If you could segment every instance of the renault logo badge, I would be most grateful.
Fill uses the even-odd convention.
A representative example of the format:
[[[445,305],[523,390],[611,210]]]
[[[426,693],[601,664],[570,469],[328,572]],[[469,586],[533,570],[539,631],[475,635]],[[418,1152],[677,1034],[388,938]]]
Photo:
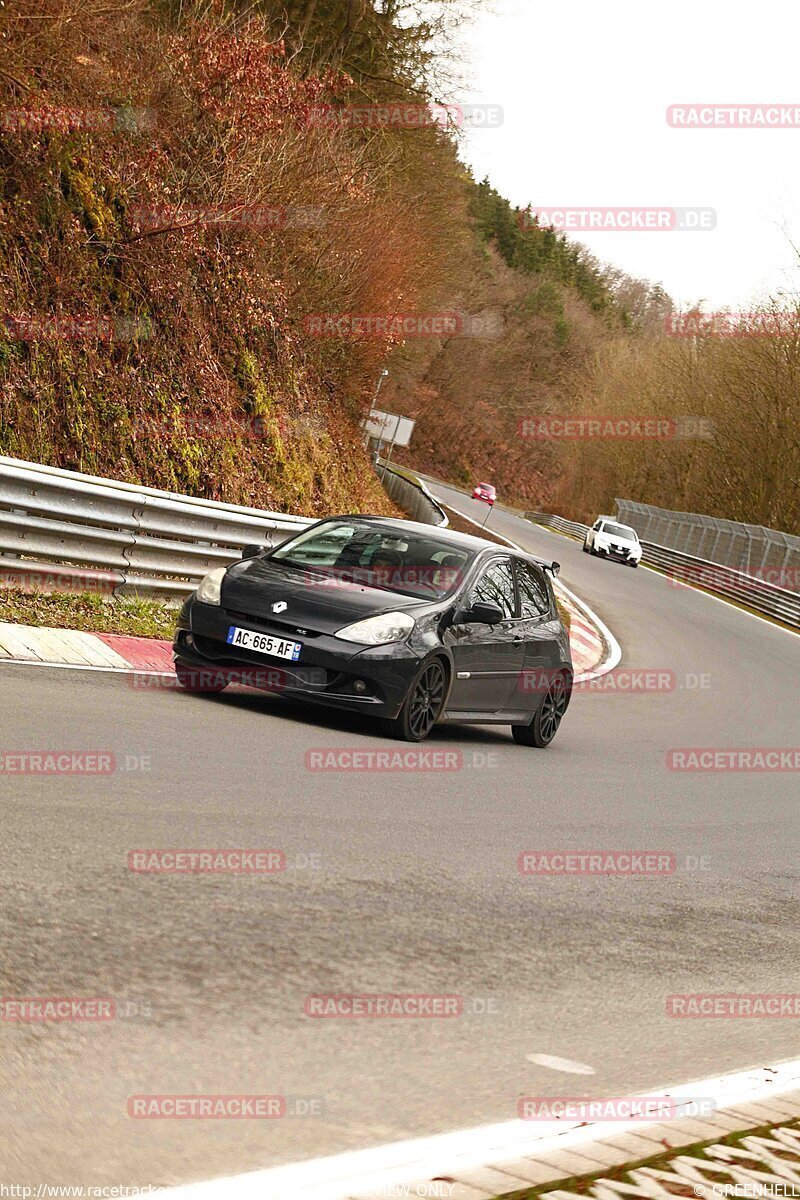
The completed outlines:
[[[273,612],[277,614],[285,611],[288,606],[287,602],[283,601],[275,602],[271,607]]]

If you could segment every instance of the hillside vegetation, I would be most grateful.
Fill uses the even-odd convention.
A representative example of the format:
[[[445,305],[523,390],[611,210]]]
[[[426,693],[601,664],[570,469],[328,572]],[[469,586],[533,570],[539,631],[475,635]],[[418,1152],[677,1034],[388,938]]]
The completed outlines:
[[[3,15],[2,116],[0,123],[0,285],[2,289],[0,450],[11,455],[230,500],[308,512],[388,507],[369,465],[358,431],[387,348],[386,339],[311,337],[305,318],[319,312],[385,313],[422,304],[424,288],[442,276],[467,219],[452,206],[458,168],[447,133],[423,128],[410,141],[383,129],[363,131],[314,119],[329,106],[365,96],[354,75],[363,61],[400,95],[423,64],[417,51],[418,30],[399,31],[387,14],[368,38],[340,26],[339,11],[368,9],[370,5],[290,4],[293,29],[287,28],[283,5],[233,6],[91,2],[67,8],[60,0],[35,0]]]
[[[446,47],[470,0],[278,0],[189,2],[28,0],[2,9],[0,75],[0,453],[220,499],[312,514],[346,510],[392,511],[363,448],[360,426],[386,369],[379,405],[417,419],[414,441],[400,459],[464,484],[488,477],[511,502],[583,517],[607,508],[616,495],[796,528],[798,491],[788,483],[797,453],[796,337],[669,339],[664,329],[673,307],[662,289],[604,266],[575,243],[514,208],[487,183],[474,180],[460,161],[458,118],[395,119],[459,95]],[[519,436],[525,419],[571,414],[706,416],[711,434],[682,443],[558,442]],[[374,318],[451,314],[420,337]],[[344,314],[371,318],[359,331],[337,320]]]

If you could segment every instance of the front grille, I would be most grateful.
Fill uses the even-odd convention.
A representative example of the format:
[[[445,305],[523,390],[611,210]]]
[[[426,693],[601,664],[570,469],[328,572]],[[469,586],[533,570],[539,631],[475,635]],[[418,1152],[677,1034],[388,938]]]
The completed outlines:
[[[204,658],[215,663],[221,669],[241,670],[243,662],[266,673],[273,672],[285,678],[284,688],[298,687],[302,689],[322,691],[330,687],[332,682],[341,678],[341,674],[322,667],[282,660],[237,647],[234,655],[227,643],[220,640],[201,635],[193,634],[194,643],[197,650]]]
[[[284,638],[290,637],[315,638],[320,636],[319,632],[270,618],[263,617],[252,614],[230,610],[226,610],[228,616],[233,623],[243,623],[248,627],[252,627],[258,632],[271,633]]]

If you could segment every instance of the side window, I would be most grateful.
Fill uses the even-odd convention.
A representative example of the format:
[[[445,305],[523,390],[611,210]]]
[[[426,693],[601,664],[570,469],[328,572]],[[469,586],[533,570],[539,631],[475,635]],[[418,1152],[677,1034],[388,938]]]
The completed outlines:
[[[600,531],[602,524],[602,520],[597,520],[599,521],[596,521],[593,527],[592,527],[594,531]]]
[[[515,594],[513,573],[509,559],[493,562],[482,575],[473,589],[470,598],[471,602],[488,602],[497,604],[503,611],[506,618],[510,619],[515,616]]]
[[[550,611],[550,601],[546,582],[543,575],[533,566],[517,561],[518,583],[520,593],[521,617],[534,618],[549,615]]]

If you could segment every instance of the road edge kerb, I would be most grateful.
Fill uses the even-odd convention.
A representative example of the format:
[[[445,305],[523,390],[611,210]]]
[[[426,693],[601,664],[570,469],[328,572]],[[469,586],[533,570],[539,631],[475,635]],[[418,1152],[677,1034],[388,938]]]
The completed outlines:
[[[30,626],[19,623],[0,622],[0,664],[19,665],[34,665],[111,672],[140,672],[156,675],[173,675],[171,642],[131,635],[101,633],[44,626]]]
[[[168,1189],[170,1200],[302,1200],[385,1200],[392,1196],[448,1197],[452,1200],[516,1200],[540,1192],[550,1195],[562,1184],[602,1177],[604,1172],[635,1168],[672,1150],[717,1143],[733,1134],[777,1126],[800,1116],[800,1059],[663,1088],[654,1088],[641,1095],[715,1101],[715,1112],[701,1118],[689,1116],[661,1122],[629,1121],[571,1124],[516,1120],[294,1163]]]
[[[706,1150],[723,1146],[736,1146],[746,1137],[764,1137],[774,1130],[800,1121],[800,1091],[784,1093],[781,1103],[790,1104],[791,1111],[780,1118],[766,1123],[741,1125],[755,1108],[762,1109],[763,1104],[742,1106],[736,1109],[723,1109],[714,1114],[719,1123],[734,1123],[737,1127],[725,1135],[720,1131],[716,1137],[687,1141],[680,1138],[673,1144],[657,1153],[618,1164],[609,1163],[595,1172],[566,1176],[540,1184],[494,1195],[491,1200],[537,1200],[542,1197],[552,1200],[566,1196],[591,1196],[592,1185],[618,1184],[630,1173],[649,1167],[668,1168],[671,1162],[684,1156],[696,1156]],[[726,1193],[715,1192],[711,1183],[705,1183],[704,1193],[711,1200],[717,1200]],[[800,1186],[784,1179],[784,1185],[789,1184],[796,1189],[790,1195],[800,1194]],[[718,1164],[722,1171],[728,1164]]]
[[[593,631],[599,644],[597,656],[594,661],[581,654],[583,669],[575,674],[575,682],[582,683],[599,678],[618,666],[622,657],[622,650],[617,640],[599,616],[579,597],[557,577],[553,584],[565,606],[570,612],[571,617],[577,616],[578,620],[587,624],[589,630]],[[439,505],[479,528],[483,528],[474,518],[438,498]],[[524,554],[530,552],[492,528],[491,535]],[[573,656],[575,657],[575,645],[573,645]]]

